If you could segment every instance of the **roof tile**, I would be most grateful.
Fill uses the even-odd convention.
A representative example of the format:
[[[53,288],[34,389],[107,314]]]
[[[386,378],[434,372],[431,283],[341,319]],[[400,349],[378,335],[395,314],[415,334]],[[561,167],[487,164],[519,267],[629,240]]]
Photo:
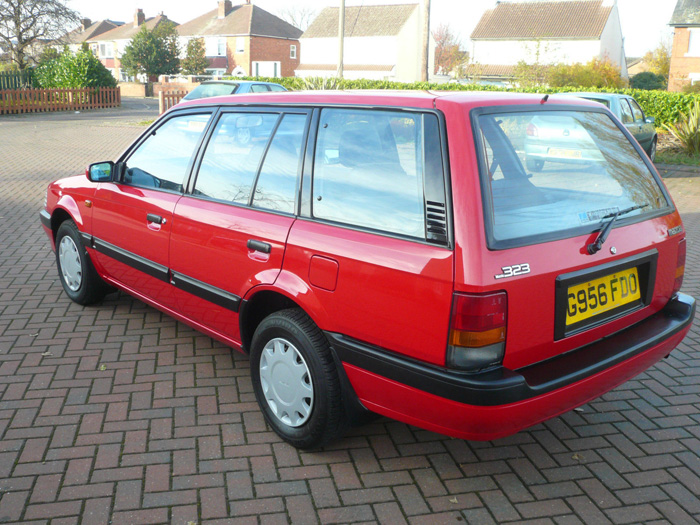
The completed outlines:
[[[419,4],[401,4],[399,5],[382,5],[347,7],[345,14],[345,37],[384,36],[393,36],[397,35],[417,8]],[[312,23],[303,35],[302,38],[330,38],[338,36],[339,16],[339,8],[333,7],[326,7]]]
[[[501,39],[505,40],[516,39],[599,39],[612,12],[612,5],[601,0],[551,0],[547,1],[523,2],[500,2],[496,7],[485,12],[471,35],[471,39]]]

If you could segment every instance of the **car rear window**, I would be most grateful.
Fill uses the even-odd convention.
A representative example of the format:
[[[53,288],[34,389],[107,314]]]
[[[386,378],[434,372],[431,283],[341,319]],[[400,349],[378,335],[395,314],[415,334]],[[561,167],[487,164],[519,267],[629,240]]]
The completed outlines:
[[[489,247],[499,249],[570,237],[595,231],[616,212],[640,206],[619,219],[620,224],[642,220],[670,207],[666,195],[638,152],[609,116],[602,111],[546,111],[504,112],[479,115],[477,141],[481,159],[480,163]]]
[[[211,84],[202,84],[196,88],[185,97],[184,98],[188,100],[192,100],[211,97],[228,95],[235,93],[239,85],[236,83],[215,83]]]

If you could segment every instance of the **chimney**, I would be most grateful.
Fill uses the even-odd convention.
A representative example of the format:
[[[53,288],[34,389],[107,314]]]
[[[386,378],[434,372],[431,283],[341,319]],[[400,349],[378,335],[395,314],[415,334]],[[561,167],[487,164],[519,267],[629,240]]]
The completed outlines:
[[[225,18],[228,12],[230,12],[232,8],[232,5],[230,0],[219,0],[218,5],[218,18],[221,19]]]
[[[141,25],[145,22],[145,16],[143,12],[143,9],[137,9],[134,18],[134,27],[137,27]]]
[[[82,19],[81,20],[81,26],[83,31],[87,30],[88,28],[92,23],[90,19],[88,18],[84,18]]]

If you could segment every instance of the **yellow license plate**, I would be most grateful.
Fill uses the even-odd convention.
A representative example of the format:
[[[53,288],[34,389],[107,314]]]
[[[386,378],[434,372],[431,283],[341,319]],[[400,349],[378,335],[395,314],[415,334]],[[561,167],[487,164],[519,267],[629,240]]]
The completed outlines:
[[[549,155],[555,157],[566,158],[570,158],[581,159],[582,155],[580,150],[563,149],[553,148],[549,148]]]
[[[568,298],[566,322],[567,326],[577,323],[627,304],[637,301],[641,298],[638,274],[636,267],[611,274],[588,282],[576,285],[568,288]]]

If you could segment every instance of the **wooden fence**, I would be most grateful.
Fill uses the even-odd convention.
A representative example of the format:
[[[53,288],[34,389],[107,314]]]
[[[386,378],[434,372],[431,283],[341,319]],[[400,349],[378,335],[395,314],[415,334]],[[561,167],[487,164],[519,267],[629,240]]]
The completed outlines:
[[[189,92],[185,91],[170,91],[166,92],[162,91],[159,94],[159,113],[162,114],[163,113],[181,101],[184,96]]]
[[[119,87],[114,88],[89,88],[67,89],[24,89],[0,91],[0,114],[26,113],[56,111],[71,111],[117,107],[121,105],[121,96]]]
[[[32,87],[33,75],[33,70],[29,69],[30,70],[16,71],[8,71],[0,72],[0,91],[5,90],[21,89],[22,88]]]

